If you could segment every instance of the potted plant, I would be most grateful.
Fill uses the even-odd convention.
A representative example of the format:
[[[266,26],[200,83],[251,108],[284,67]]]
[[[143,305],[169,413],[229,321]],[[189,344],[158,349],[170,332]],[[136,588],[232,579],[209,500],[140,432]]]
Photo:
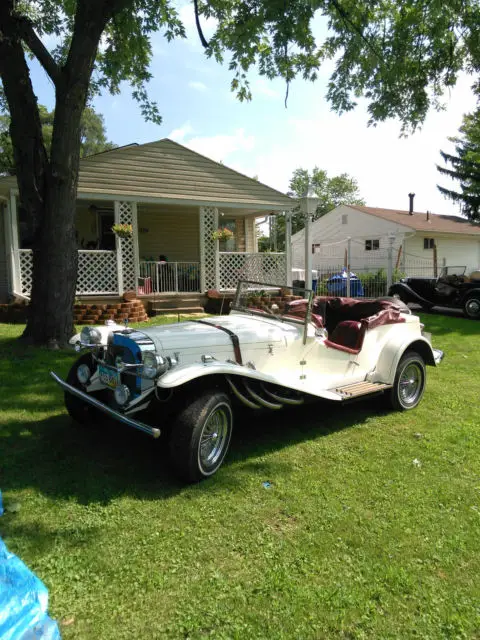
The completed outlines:
[[[114,234],[121,238],[131,238],[133,233],[133,229],[132,224],[124,223],[114,224],[111,228]]]
[[[225,227],[221,227],[212,233],[212,240],[226,241],[234,237],[234,233],[229,229]]]

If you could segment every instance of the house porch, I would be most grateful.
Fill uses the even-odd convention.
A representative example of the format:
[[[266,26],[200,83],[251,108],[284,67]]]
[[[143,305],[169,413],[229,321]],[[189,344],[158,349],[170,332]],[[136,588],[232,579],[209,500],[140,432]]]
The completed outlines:
[[[255,220],[262,212],[242,209],[199,206],[150,202],[110,201],[80,197],[77,204],[78,274],[76,294],[79,299],[90,296],[116,298],[128,290],[135,290],[139,296],[166,296],[181,293],[203,293],[210,289],[233,290],[240,278],[281,285],[288,283],[287,255],[280,253],[259,253],[257,249]],[[12,238],[11,268],[14,293],[29,297],[32,283],[32,252],[29,246],[29,239],[22,234],[22,219],[17,210],[16,196],[11,199],[9,227]],[[132,224],[132,237],[120,238],[110,230],[114,223]],[[231,229],[234,237],[225,241],[214,240],[212,234],[220,226]]]

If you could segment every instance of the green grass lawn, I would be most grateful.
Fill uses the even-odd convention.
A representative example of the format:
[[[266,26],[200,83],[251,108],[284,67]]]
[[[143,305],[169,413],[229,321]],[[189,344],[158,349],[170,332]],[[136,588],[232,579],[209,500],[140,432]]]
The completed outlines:
[[[20,510],[0,517],[0,536],[50,588],[50,614],[59,620],[63,638],[107,639],[134,638],[469,638],[480,637],[480,322],[431,314],[422,317],[437,346],[445,350],[446,357],[439,369],[428,368],[427,392],[419,408],[406,414],[386,412],[378,399],[341,406],[324,403],[285,412],[239,417],[229,457],[216,477],[195,486],[182,486],[170,474],[161,447],[144,435],[116,425],[89,431],[72,425],[63,407],[62,393],[47,375],[51,367],[64,376],[76,355],[22,347],[15,340],[23,327],[0,325],[0,484],[6,506],[18,502]]]

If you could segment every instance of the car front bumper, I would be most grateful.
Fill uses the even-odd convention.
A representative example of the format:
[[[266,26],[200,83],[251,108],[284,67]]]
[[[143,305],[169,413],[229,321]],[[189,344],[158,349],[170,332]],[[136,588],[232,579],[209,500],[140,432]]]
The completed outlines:
[[[50,370],[50,374],[54,381],[65,391],[79,398],[88,404],[109,416],[120,422],[143,432],[155,438],[159,437],[161,433],[160,429],[148,425],[139,421],[133,419],[100,402],[90,395],[70,385],[63,380],[54,372]]]
[[[444,357],[444,353],[442,350],[438,349],[432,349],[434,355],[435,365],[436,365],[440,364]]]

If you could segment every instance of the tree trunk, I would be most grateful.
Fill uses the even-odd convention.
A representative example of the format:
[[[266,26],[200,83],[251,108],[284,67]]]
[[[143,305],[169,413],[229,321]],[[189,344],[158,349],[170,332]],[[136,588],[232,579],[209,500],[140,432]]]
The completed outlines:
[[[99,41],[107,22],[118,12],[128,4],[127,0],[83,0],[77,3],[71,42],[67,59],[63,67],[58,65],[38,39],[27,20],[22,22],[15,13],[15,0],[0,0],[0,76],[8,103],[11,119],[11,134],[15,158],[15,167],[21,203],[27,213],[27,219],[34,232],[33,259],[33,279],[29,316],[23,337],[37,344],[67,344],[73,330],[73,307],[76,287],[78,255],[75,228],[75,215],[80,147],[80,121],[85,105]],[[44,146],[38,109],[23,48],[22,38],[37,57],[55,86],[56,102],[50,159],[48,159]]]
[[[56,87],[56,103],[50,157],[50,169],[45,183],[43,221],[36,240],[33,252],[33,280],[29,315],[24,337],[38,344],[66,346],[73,333],[73,308],[76,290],[78,255],[75,220],[78,174],[79,169],[81,116],[85,108],[90,80],[99,40],[108,17],[105,13],[98,15],[99,5],[80,5],[69,55],[60,80]]]

